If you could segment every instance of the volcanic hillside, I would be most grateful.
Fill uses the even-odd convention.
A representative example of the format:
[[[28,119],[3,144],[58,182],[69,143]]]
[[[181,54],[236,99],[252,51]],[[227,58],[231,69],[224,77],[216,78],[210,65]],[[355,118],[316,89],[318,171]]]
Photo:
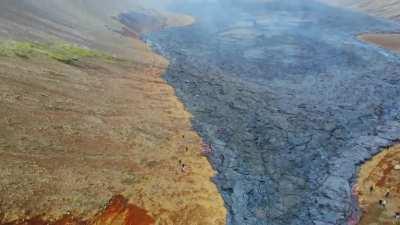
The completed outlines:
[[[364,11],[372,15],[377,16],[393,19],[400,19],[400,1],[398,0],[321,0],[327,3],[332,4],[337,6],[341,6],[350,7],[350,8]]]
[[[160,24],[153,24],[153,26],[175,26],[184,25],[191,22],[190,18],[180,15],[180,17],[152,8],[155,1],[136,1],[120,0],[122,1],[90,0],[86,1],[80,0],[71,1],[59,0],[54,1],[50,0],[42,0],[38,1],[30,0],[25,0],[17,1],[7,0],[0,2],[0,38],[7,39],[52,41],[60,39],[101,49],[116,52],[132,57],[138,54],[132,54],[135,47],[135,53],[139,50],[143,50],[141,44],[136,41],[132,46],[132,39],[126,38],[113,31],[123,31],[124,27],[118,20],[118,16],[122,13],[133,11],[157,17]],[[169,1],[158,1],[157,7],[162,8],[163,4]]]
[[[210,179],[214,173],[206,158],[200,152],[202,141],[192,129],[189,114],[175,96],[174,91],[161,77],[168,63],[165,59],[151,52],[147,45],[139,40],[140,34],[170,26],[180,26],[192,23],[192,17],[172,14],[162,10],[163,1],[56,0],[5,0],[0,2],[0,217],[0,224],[127,224],[131,225],[162,224],[224,224],[226,211],[217,189]]]

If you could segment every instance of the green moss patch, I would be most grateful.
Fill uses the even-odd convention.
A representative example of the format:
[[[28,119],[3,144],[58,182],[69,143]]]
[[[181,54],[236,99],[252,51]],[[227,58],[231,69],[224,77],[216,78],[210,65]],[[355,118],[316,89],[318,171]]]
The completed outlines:
[[[65,43],[43,44],[27,42],[9,41],[2,41],[0,44],[0,56],[25,58],[27,59],[39,56],[45,56],[58,61],[68,64],[72,64],[78,61],[83,58],[94,57],[102,58],[107,59],[112,59],[112,57],[104,53],[102,53],[85,48],[80,47],[76,45]]]

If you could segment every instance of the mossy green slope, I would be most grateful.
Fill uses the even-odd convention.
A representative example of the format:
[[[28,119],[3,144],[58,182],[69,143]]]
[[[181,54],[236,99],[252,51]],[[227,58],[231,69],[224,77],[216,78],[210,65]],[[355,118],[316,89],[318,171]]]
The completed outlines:
[[[71,64],[78,61],[83,58],[95,57],[99,58],[108,59],[112,59],[112,57],[104,53],[75,45],[67,43],[59,43],[47,44],[30,42],[8,41],[0,42],[0,56],[7,57],[11,57],[30,58],[34,57],[43,56],[62,62],[67,64]]]

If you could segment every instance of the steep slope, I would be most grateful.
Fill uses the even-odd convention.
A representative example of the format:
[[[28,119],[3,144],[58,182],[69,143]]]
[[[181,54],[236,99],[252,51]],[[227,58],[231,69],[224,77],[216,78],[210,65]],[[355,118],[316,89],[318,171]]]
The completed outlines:
[[[169,18],[176,18],[165,12],[150,10],[146,7],[154,5],[151,1],[135,1],[123,0],[115,2],[103,0],[99,1],[91,0],[86,1],[80,0],[71,1],[59,0],[54,1],[48,0],[42,0],[38,1],[30,0],[15,1],[9,0],[0,2],[0,38],[7,39],[52,41],[60,39],[87,46],[104,50],[111,51],[130,58],[137,56],[139,54],[135,54],[138,50],[142,54],[147,54],[147,51],[142,43],[123,36],[113,31],[119,31],[124,27],[117,20],[118,15],[123,12],[136,11],[151,12],[157,16],[169,26],[178,26],[188,24],[187,20],[191,22],[189,18],[183,16],[181,20],[177,19],[173,20]],[[159,1],[158,7],[162,8],[164,3],[169,1]],[[140,60],[140,57],[134,60]]]
[[[326,0],[321,0],[322,2],[339,7],[343,7],[355,10],[366,13],[373,16],[389,19],[396,21],[400,21],[400,0],[332,0],[334,1]],[[396,52],[400,52],[400,36],[396,30],[394,33],[371,33],[359,35],[359,39],[372,44],[388,49],[390,49]]]
[[[378,16],[393,19],[400,19],[400,1],[398,0],[321,0],[326,3],[331,4],[338,6],[343,6],[348,7],[354,9],[363,11],[375,16]]]
[[[0,188],[0,224],[36,224],[99,224],[127,225],[168,224],[225,224],[225,210],[222,199],[210,179],[214,173],[206,158],[201,153],[202,141],[191,128],[190,115],[174,95],[174,91],[161,77],[169,63],[165,59],[151,52],[145,44],[128,34],[148,31],[148,24],[136,23],[139,15],[151,18],[158,23],[151,29],[189,24],[193,21],[187,16],[175,15],[150,8],[157,1],[138,1],[74,0],[24,0],[18,1],[6,0],[0,2]],[[123,24],[119,22],[121,15],[131,15]],[[157,7],[162,7],[162,2],[158,1]]]

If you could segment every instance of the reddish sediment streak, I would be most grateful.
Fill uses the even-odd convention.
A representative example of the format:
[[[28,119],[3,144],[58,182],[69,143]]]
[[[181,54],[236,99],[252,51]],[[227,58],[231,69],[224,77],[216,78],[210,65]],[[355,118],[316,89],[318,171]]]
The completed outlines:
[[[66,215],[60,219],[52,221],[45,220],[42,216],[35,217],[25,220],[20,220],[2,224],[0,222],[0,225],[153,225],[155,221],[148,213],[146,210],[129,203],[127,199],[120,195],[116,195],[118,196],[113,197],[107,205],[106,209],[96,215],[92,218],[88,219],[77,218],[72,215]]]

